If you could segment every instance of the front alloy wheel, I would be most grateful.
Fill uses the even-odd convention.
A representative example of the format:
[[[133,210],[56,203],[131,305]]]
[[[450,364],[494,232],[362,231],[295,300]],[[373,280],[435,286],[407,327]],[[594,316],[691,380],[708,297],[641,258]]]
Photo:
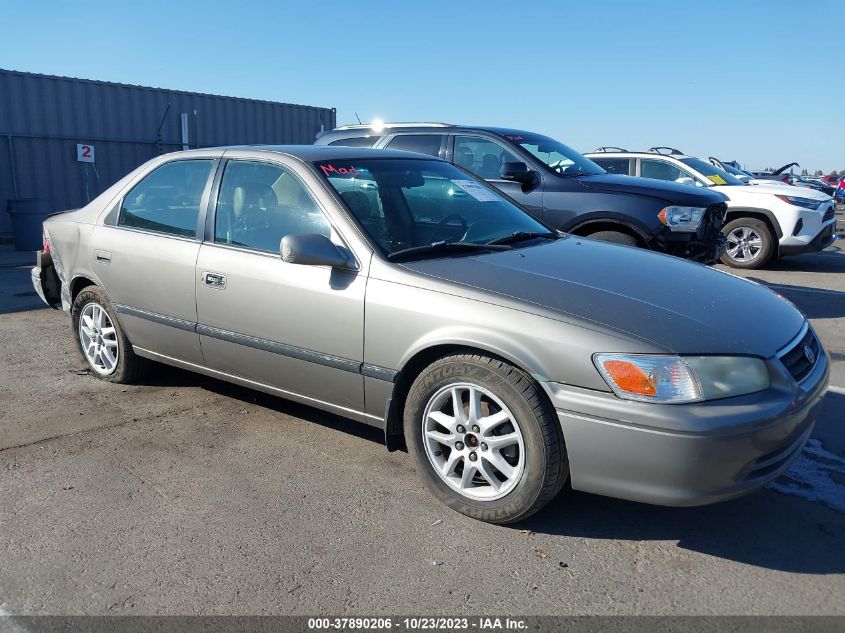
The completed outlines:
[[[416,459],[418,472],[434,495],[452,509],[477,519],[500,524],[511,523],[526,518],[540,509],[560,491],[568,477],[568,464],[559,421],[540,386],[525,372],[503,361],[467,351],[445,356],[422,370],[410,387],[404,407],[405,442]]]
[[[506,496],[521,478],[525,465],[525,451],[522,433],[513,414],[494,394],[480,386],[469,383],[459,383],[443,387],[429,399],[423,418],[426,455],[440,478],[459,493],[469,498],[481,500],[494,500]]]
[[[762,248],[762,238],[751,228],[742,226],[735,229],[729,233],[726,239],[726,251],[731,258],[741,263],[749,263],[759,256]]]
[[[735,268],[754,269],[762,267],[771,257],[773,253],[774,245],[772,234],[768,226],[762,221],[752,218],[738,218],[728,223],[722,230],[726,240],[725,249],[721,257],[723,263]]]

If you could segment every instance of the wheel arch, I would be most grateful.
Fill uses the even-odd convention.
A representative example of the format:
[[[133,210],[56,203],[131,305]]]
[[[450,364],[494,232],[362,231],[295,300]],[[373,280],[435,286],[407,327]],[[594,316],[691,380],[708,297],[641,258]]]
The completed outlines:
[[[649,244],[650,240],[648,233],[631,223],[612,217],[602,217],[584,221],[571,227],[567,232],[574,235],[585,237],[596,232],[605,231],[615,231],[624,233],[635,238],[641,246],[645,246]]]
[[[91,286],[100,286],[97,282],[87,276],[81,274],[76,276],[71,280],[69,289],[70,293],[70,302],[73,303],[79,293],[85,288]]]
[[[763,208],[741,207],[728,207],[725,219],[725,225],[734,220],[745,217],[761,220],[768,226],[777,242],[783,237],[783,233],[780,224],[772,211]]]
[[[507,350],[495,348],[468,341],[460,342],[444,342],[434,343],[416,350],[403,362],[394,379],[390,397],[386,405],[385,418],[385,442],[389,451],[401,450],[405,448],[403,417],[406,399],[414,381],[425,368],[439,359],[447,356],[459,354],[478,354],[510,364],[520,370],[537,383],[541,382],[537,373],[529,368],[530,361]],[[553,408],[545,390],[541,387],[539,391],[543,394],[547,405]]]

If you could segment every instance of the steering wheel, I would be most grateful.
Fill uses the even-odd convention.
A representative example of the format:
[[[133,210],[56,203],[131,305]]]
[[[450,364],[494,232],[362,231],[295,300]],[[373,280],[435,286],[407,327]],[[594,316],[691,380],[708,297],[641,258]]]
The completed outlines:
[[[455,241],[460,241],[466,234],[468,230],[468,225],[465,219],[461,215],[454,213],[443,218],[437,225],[431,235],[430,239],[431,243],[439,241],[440,233],[444,231],[450,220],[458,220],[461,225],[461,235],[460,239]]]

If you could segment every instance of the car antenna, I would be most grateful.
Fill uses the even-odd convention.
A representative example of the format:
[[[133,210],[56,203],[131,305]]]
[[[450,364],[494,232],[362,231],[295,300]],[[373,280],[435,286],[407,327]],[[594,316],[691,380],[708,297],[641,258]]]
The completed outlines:
[[[362,124],[362,122],[359,116],[358,116],[357,112],[354,112],[354,113],[359,124]]]

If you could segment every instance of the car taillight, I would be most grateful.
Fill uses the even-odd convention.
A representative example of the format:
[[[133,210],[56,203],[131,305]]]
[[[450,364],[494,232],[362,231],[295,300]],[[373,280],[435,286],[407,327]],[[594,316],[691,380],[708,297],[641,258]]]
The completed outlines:
[[[50,254],[51,252],[50,244],[46,234],[43,235],[42,249],[45,254]]]

